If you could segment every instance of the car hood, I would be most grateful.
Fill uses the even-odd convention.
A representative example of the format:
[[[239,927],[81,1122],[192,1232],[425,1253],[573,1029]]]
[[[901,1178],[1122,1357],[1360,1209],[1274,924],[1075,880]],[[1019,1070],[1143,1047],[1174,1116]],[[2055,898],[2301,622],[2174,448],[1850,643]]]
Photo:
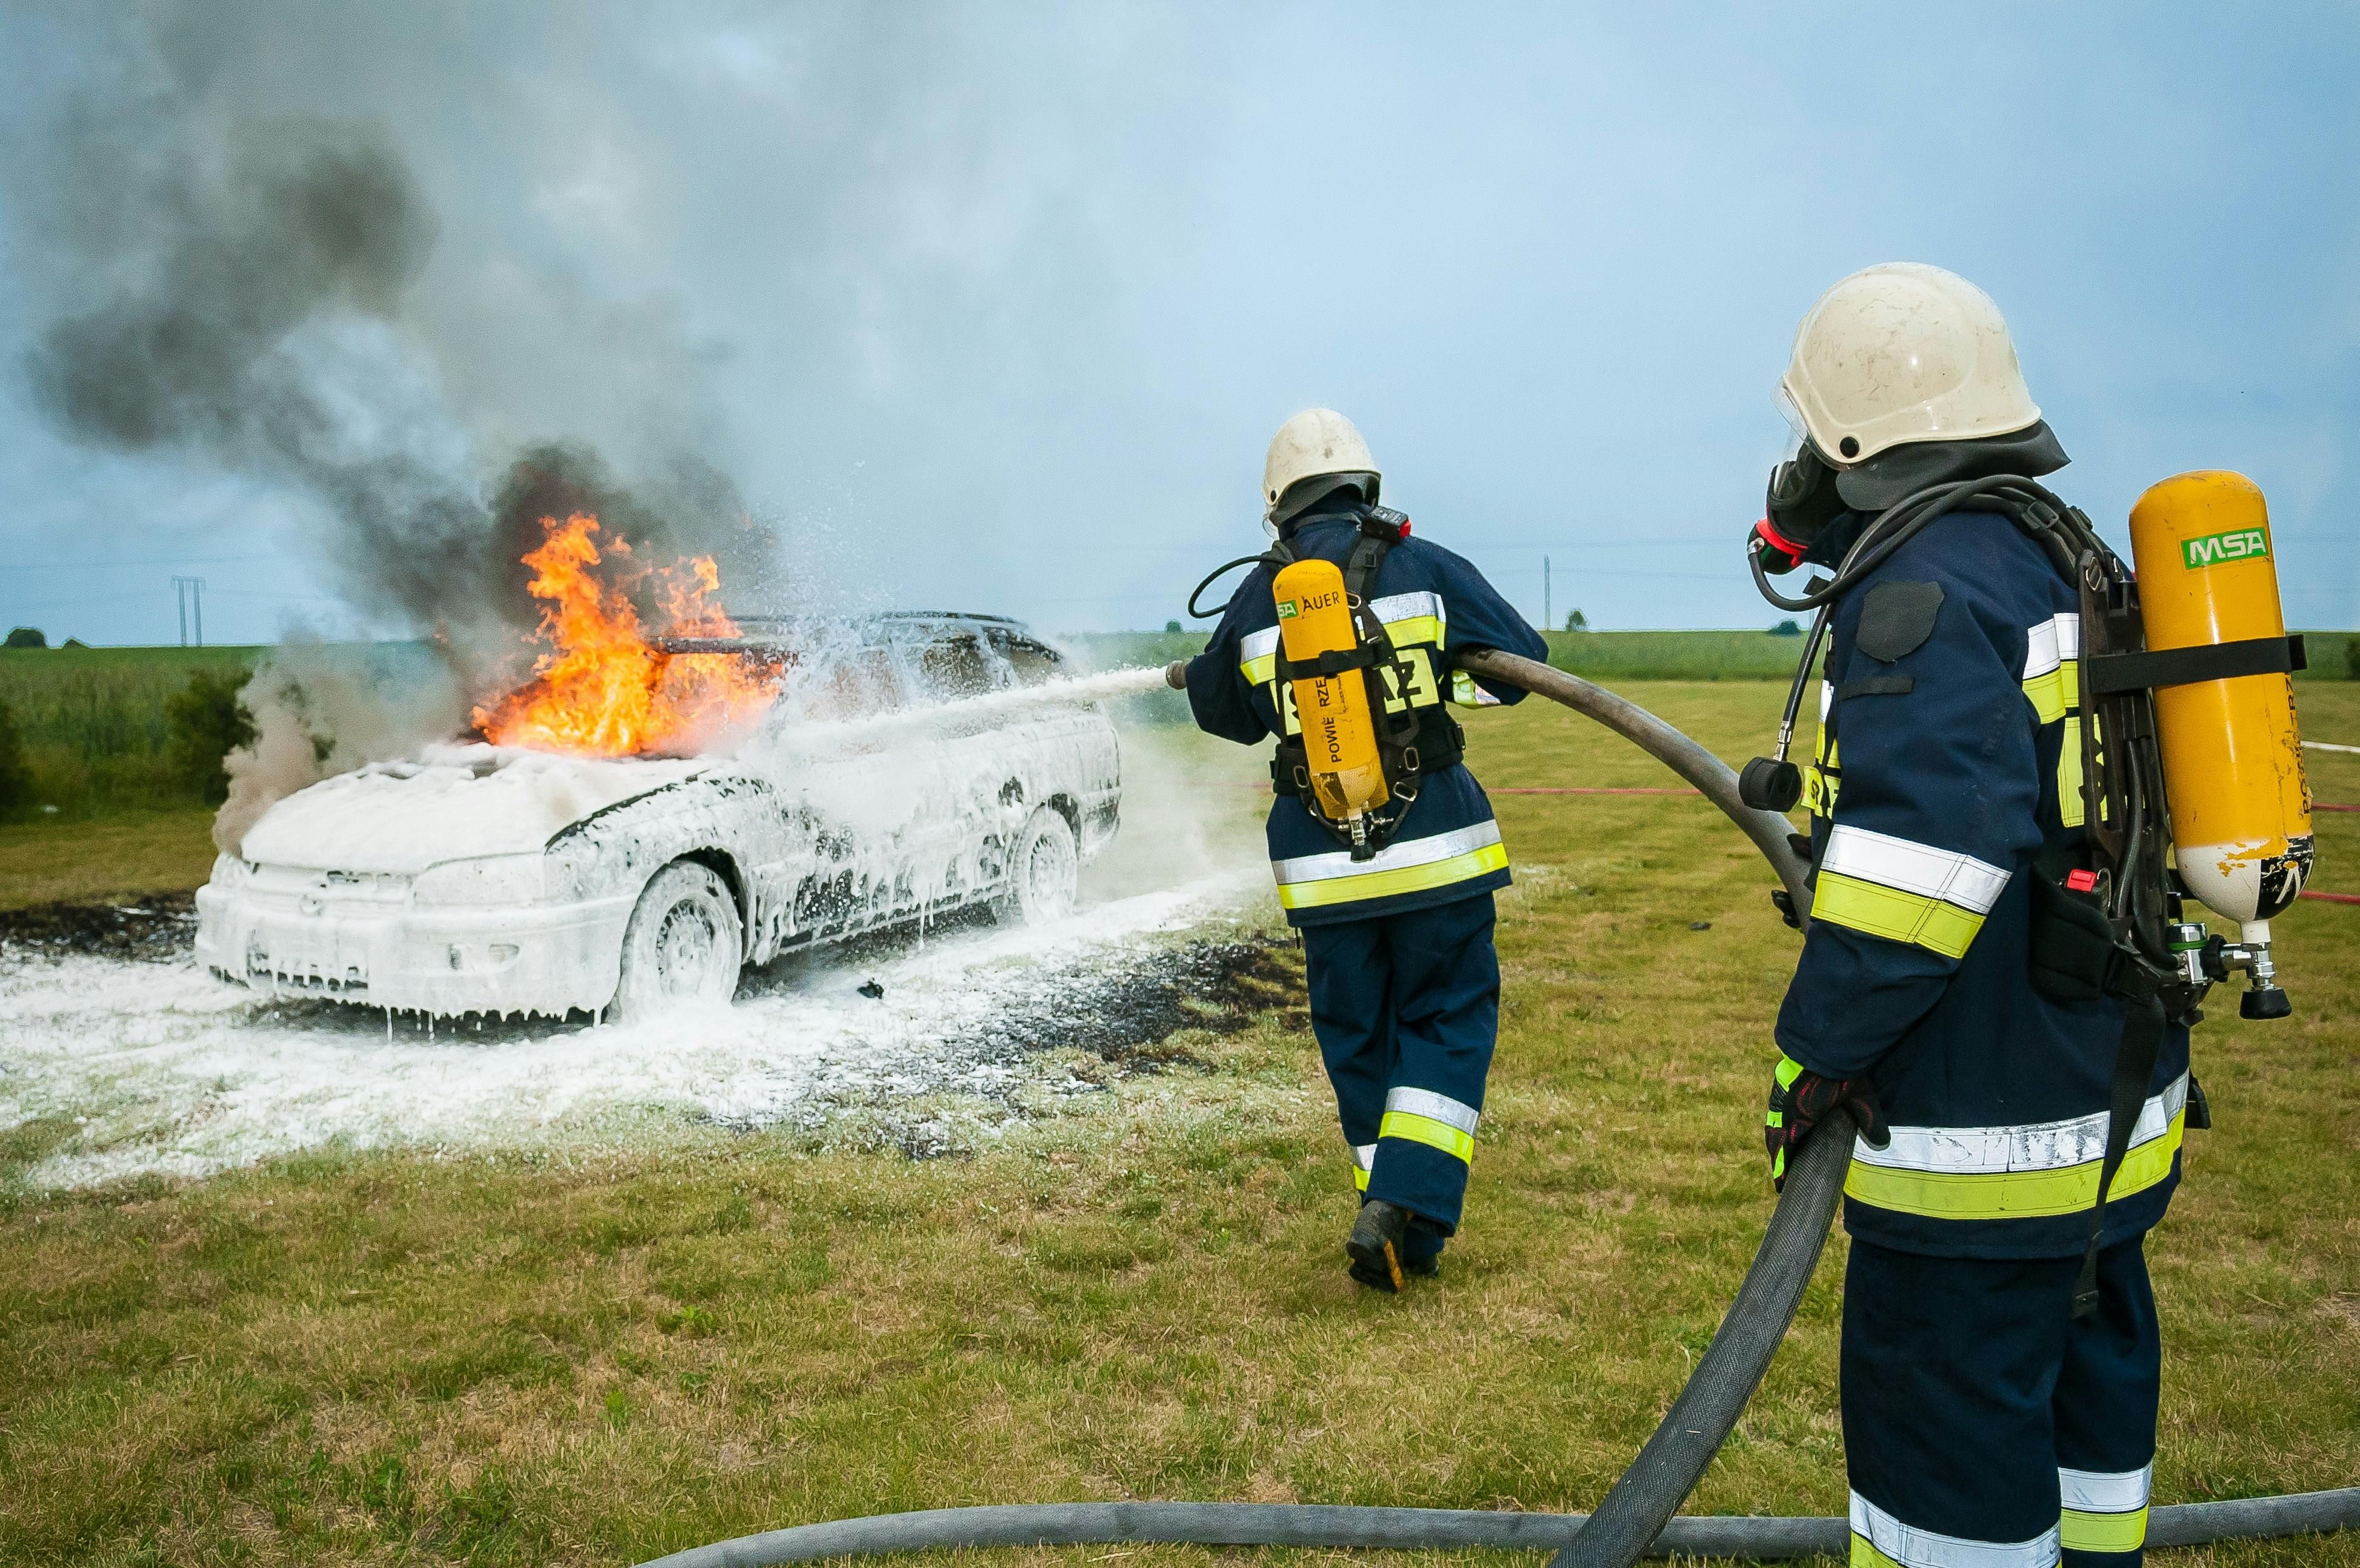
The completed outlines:
[[[376,764],[313,784],[273,805],[242,839],[239,855],[248,862],[316,870],[412,875],[449,860],[540,850],[554,833],[593,813],[695,776],[710,764],[697,760],[575,758],[478,744],[428,747],[418,760]]]

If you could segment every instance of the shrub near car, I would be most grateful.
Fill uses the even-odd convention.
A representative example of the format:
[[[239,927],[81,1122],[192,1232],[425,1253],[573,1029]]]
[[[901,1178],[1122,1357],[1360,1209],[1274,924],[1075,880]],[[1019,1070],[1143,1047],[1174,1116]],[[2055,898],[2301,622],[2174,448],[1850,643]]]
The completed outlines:
[[[1063,672],[1061,656],[1011,621],[972,616],[890,616],[856,632],[748,620],[742,648],[789,665],[787,679],[825,684],[845,711],[866,716],[840,736],[774,722],[727,757],[587,759],[465,743],[430,748],[416,761],[375,765],[315,784],[271,806],[198,894],[200,964],[257,990],[445,1015],[597,1012],[641,1017],[678,1001],[727,1001],[744,966],[854,933],[988,904],[1002,920],[1051,919],[1072,907],[1079,868],[1114,836],[1120,803],[1120,748],[1101,708],[1043,704],[993,718],[933,709],[937,699],[1046,681]]]

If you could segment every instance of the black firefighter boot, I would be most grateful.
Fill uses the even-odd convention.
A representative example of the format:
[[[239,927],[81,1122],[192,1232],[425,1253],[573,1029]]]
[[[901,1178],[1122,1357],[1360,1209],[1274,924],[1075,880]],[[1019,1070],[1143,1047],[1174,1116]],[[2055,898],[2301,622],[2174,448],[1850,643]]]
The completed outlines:
[[[1401,1252],[1410,1219],[1409,1212],[1380,1199],[1363,1201],[1345,1249],[1351,1262],[1349,1272],[1356,1281],[1389,1292],[1398,1292],[1405,1287]]]

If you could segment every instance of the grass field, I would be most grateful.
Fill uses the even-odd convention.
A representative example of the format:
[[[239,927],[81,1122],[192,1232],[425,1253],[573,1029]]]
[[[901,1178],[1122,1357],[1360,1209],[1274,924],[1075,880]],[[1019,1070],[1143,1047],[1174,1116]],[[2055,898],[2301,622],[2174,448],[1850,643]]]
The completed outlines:
[[[0,911],[57,901],[90,902],[139,897],[159,893],[183,892],[201,884],[210,873],[215,851],[210,836],[214,809],[201,806],[122,810],[88,821],[64,817],[0,826]]]
[[[263,651],[257,648],[161,648],[0,649],[0,694],[21,736],[31,788],[24,808],[37,815],[47,806],[71,818],[126,809],[137,813],[189,803],[191,791],[170,764],[166,704],[198,670],[248,671]]]
[[[1502,795],[1497,801],[1520,881],[1500,902],[1506,1009],[1464,1232],[1439,1283],[1396,1300],[1357,1291],[1338,1266],[1351,1190],[1312,1041],[1284,1005],[1249,1032],[1187,1041],[1203,1064],[1055,1110],[983,1154],[928,1162],[692,1126],[628,1155],[322,1154],[197,1183],[37,1195],[12,1182],[67,1130],[34,1123],[0,1136],[0,1559],[9,1562],[626,1563],[696,1542],[792,1522],[950,1504],[1121,1497],[1230,1498],[1555,1509],[1590,1507],[1639,1445],[1710,1333],[1772,1204],[1757,1140],[1769,1025],[1794,954],[1754,852],[1697,799]],[[2350,1485],[2360,1454],[2360,909],[2306,902],[2279,925],[2291,1022],[2207,1024],[2198,1058],[2220,1124],[2190,1139],[2187,1185],[2150,1245],[2169,1347],[2158,1502]],[[1690,1506],[1701,1512],[1841,1512],[1844,1493],[1834,1385],[1842,1242],[1837,1239],[1761,1396]],[[1613,739],[1537,703],[1478,719],[1470,750],[1493,786],[1660,785],[1665,775]],[[1771,684],[1633,685],[1629,692],[1733,758],[1755,750],[1780,694]],[[2223,1547],[2162,1562],[2360,1565],[2360,1540]],[[2322,885],[2360,890],[2360,815],[2321,817]],[[2305,692],[2313,733],[2360,738],[2360,686]],[[1229,1553],[1094,1549],[1001,1553],[1023,1562],[1189,1563]],[[2360,757],[2315,762],[2322,798],[2360,801]],[[1206,748],[1207,776],[1251,780],[1250,754]],[[1216,809],[1255,810],[1251,791],[1211,790]]]

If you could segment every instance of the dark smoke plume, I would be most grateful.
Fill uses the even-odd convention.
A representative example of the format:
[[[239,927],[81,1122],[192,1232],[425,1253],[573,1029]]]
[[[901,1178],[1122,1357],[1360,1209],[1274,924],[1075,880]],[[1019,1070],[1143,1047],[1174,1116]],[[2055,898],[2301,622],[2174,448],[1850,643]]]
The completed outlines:
[[[432,336],[412,324],[413,294],[436,241],[436,215],[399,154],[377,129],[311,119],[209,117],[169,94],[128,115],[93,104],[82,133],[61,138],[56,176],[60,231],[87,248],[85,278],[32,349],[27,368],[41,402],[76,438],[126,451],[182,449],[230,469],[284,481],[320,501],[334,525],[316,544],[349,601],[368,613],[436,633],[474,685],[537,619],[519,558],[541,539],[541,519],[593,510],[646,560],[711,553],[739,598],[761,589],[772,546],[716,455],[696,445],[703,411],[657,410],[628,474],[584,437],[561,428],[503,460],[481,452],[472,420],[452,407]]]

